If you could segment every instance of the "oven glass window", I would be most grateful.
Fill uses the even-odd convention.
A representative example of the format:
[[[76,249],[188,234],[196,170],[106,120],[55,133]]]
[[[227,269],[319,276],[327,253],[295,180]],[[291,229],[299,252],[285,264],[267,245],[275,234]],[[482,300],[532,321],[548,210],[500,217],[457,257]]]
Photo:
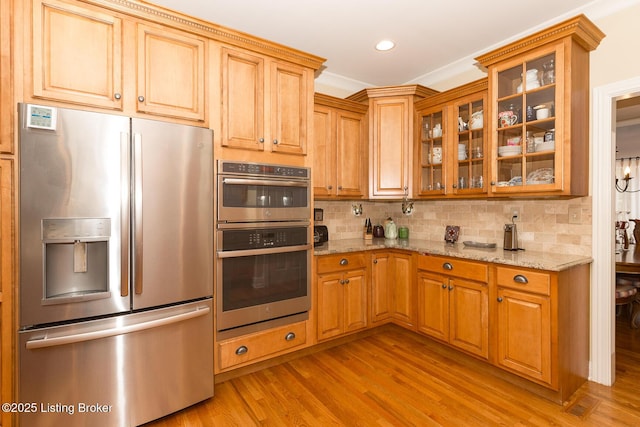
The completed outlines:
[[[236,184],[224,184],[224,189],[221,193],[223,200],[223,206],[229,208],[292,208],[307,207],[308,203],[308,188],[291,186]]]
[[[297,251],[295,252],[228,258],[223,260],[223,311],[239,309],[294,298],[306,296],[307,292],[307,251]]]

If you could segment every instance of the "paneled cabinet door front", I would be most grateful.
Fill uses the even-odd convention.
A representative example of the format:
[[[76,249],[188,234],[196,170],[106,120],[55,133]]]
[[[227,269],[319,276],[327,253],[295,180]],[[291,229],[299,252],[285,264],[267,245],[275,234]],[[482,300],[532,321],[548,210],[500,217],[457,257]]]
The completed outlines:
[[[137,106],[137,111],[146,113],[198,121],[204,121],[205,117],[205,66],[205,48],[206,40],[186,33],[155,27],[149,25],[139,24],[138,31]]]
[[[449,303],[450,315],[450,344],[487,359],[488,355],[488,288],[487,284],[459,279],[450,279],[451,290]]]
[[[33,4],[33,44],[32,59],[33,97],[117,110],[122,110],[122,20],[92,7],[77,6],[68,3],[55,0],[35,0]]]
[[[419,270],[417,278],[418,307],[418,314],[417,325],[418,331],[444,341],[448,343],[449,331],[449,314],[448,303],[449,299],[448,282],[447,277],[430,274]]]
[[[271,150],[275,152],[291,154],[306,155],[308,134],[307,129],[309,125],[309,114],[313,104],[310,93],[308,93],[308,70],[298,66],[274,61],[271,67],[271,86],[270,90],[271,104]]]

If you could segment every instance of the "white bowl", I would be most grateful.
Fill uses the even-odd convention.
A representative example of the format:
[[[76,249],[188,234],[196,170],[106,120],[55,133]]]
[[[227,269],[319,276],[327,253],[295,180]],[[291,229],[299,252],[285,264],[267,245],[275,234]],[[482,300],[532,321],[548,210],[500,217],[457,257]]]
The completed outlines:
[[[505,156],[518,155],[522,153],[522,146],[501,146],[503,147],[498,147],[498,153],[500,157]]]
[[[549,141],[543,142],[535,144],[535,150],[536,152],[543,151],[547,151],[554,150],[555,148],[555,142],[556,141],[553,140]]]

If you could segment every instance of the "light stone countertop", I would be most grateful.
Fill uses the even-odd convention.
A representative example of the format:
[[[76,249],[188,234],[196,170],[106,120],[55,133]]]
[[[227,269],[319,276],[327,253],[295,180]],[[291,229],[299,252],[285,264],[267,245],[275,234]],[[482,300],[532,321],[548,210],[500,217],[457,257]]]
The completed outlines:
[[[384,249],[400,249],[424,254],[448,256],[499,264],[553,271],[561,271],[579,265],[590,263],[594,260],[590,257],[576,255],[530,251],[523,250],[517,251],[506,251],[500,247],[492,249],[477,248],[465,246],[461,241],[453,245],[445,242],[413,239],[399,239],[389,240],[382,238],[374,238],[373,240],[355,239],[332,240],[314,248],[314,256]]]

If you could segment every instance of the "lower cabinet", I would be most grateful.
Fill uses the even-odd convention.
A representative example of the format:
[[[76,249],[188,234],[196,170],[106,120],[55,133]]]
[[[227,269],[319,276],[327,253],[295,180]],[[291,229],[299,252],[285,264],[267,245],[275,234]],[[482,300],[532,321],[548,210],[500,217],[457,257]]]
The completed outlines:
[[[566,401],[588,376],[589,345],[589,265],[582,265],[558,272],[549,272],[522,268],[496,267],[496,302],[495,306],[496,364],[500,367],[557,391],[559,401]]]
[[[367,289],[367,278],[365,257],[363,253],[354,253],[352,254],[329,255],[317,258],[317,304],[316,308],[317,316],[317,337],[318,341],[334,337],[366,328],[368,324],[367,319],[368,306]]]
[[[443,341],[464,351],[484,359],[489,358],[489,307],[488,266],[484,264],[442,257],[420,256],[418,260],[417,281],[417,296],[418,304],[417,331]]]
[[[415,307],[412,254],[401,252],[380,251],[372,253],[370,262],[371,280],[371,320],[373,325],[385,323],[391,320],[395,323],[412,329],[415,325]]]
[[[307,342],[306,331],[306,322],[300,322],[242,336],[218,342],[218,358],[217,356],[218,366],[220,371],[230,368],[234,368],[264,359],[284,353],[295,348],[303,346]]]

